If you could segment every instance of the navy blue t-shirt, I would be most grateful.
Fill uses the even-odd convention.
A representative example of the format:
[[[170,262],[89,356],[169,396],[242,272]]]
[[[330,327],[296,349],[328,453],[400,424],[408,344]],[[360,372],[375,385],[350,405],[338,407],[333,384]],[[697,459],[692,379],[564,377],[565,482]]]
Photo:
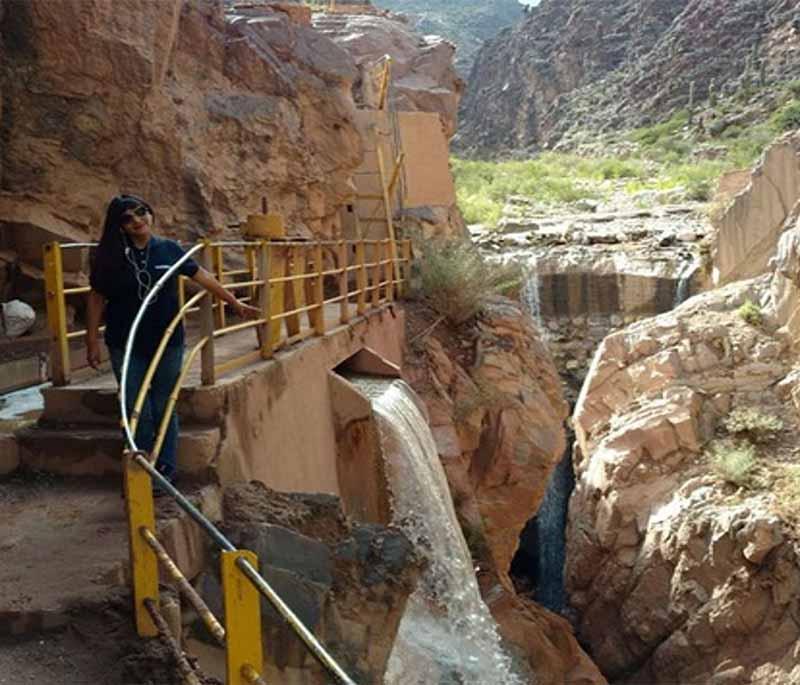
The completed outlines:
[[[116,287],[113,293],[104,292],[98,288],[94,276],[90,281],[92,287],[107,298],[105,341],[109,348],[124,349],[131,327],[142,303],[139,295],[141,290],[136,279],[134,266],[127,260],[134,259],[141,269],[146,268],[150,275],[151,287],[177,261],[185,254],[182,248],[172,240],[151,236],[148,245],[143,250],[130,245],[130,251],[126,257],[124,273],[114,277]],[[153,355],[167,328],[179,309],[177,274],[172,276],[150,304],[137,331],[134,348],[138,354]],[[193,259],[188,259],[177,272],[190,278],[197,273],[199,266]],[[182,346],[184,342],[184,331],[182,322],[170,338],[168,346]]]

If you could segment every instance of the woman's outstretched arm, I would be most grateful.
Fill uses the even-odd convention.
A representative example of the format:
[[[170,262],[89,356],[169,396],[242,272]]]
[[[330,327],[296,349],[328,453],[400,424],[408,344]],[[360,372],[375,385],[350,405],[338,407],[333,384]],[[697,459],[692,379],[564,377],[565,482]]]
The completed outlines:
[[[217,280],[211,273],[201,267],[192,279],[196,283],[213,295],[230,305],[237,315],[245,319],[256,319],[261,317],[261,312],[258,308],[250,306],[241,302],[228,290],[221,284]]]

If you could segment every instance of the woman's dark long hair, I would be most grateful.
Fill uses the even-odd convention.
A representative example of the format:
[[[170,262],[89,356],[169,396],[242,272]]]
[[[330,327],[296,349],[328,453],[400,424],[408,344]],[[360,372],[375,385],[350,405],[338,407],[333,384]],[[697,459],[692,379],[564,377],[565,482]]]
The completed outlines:
[[[154,217],[152,207],[139,197],[123,194],[113,198],[108,205],[103,230],[92,267],[90,281],[93,288],[98,292],[107,297],[111,296],[120,288],[129,287],[124,276],[129,271],[125,258],[125,249],[128,245],[122,225],[122,216],[128,210],[143,206]]]

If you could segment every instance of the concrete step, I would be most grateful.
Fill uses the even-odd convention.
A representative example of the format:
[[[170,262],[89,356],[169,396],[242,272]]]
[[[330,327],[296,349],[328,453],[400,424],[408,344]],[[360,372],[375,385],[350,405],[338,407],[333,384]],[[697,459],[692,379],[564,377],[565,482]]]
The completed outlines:
[[[109,378],[102,378],[90,384],[79,384],[60,387],[43,388],[44,407],[42,415],[42,423],[52,426],[101,426],[115,427],[120,425],[120,414],[116,385],[109,373]],[[223,412],[222,401],[224,396],[213,387],[190,387],[181,388],[177,408],[178,413],[181,418],[193,423],[216,423]]]
[[[119,428],[86,425],[79,428],[60,428],[33,426],[17,432],[20,462],[33,470],[69,476],[99,476],[121,473],[121,461],[124,442]],[[193,481],[200,482],[215,482],[215,472],[221,439],[219,427],[181,427],[178,458],[179,473]]]

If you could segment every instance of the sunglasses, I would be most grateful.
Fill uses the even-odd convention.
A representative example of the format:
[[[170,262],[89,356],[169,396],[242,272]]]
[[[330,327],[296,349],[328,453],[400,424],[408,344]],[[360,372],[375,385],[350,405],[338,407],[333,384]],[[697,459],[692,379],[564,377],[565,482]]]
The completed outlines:
[[[125,212],[121,218],[121,222],[123,226],[128,224],[132,222],[135,217],[142,217],[146,216],[149,212],[147,208],[140,205],[130,212]]]

